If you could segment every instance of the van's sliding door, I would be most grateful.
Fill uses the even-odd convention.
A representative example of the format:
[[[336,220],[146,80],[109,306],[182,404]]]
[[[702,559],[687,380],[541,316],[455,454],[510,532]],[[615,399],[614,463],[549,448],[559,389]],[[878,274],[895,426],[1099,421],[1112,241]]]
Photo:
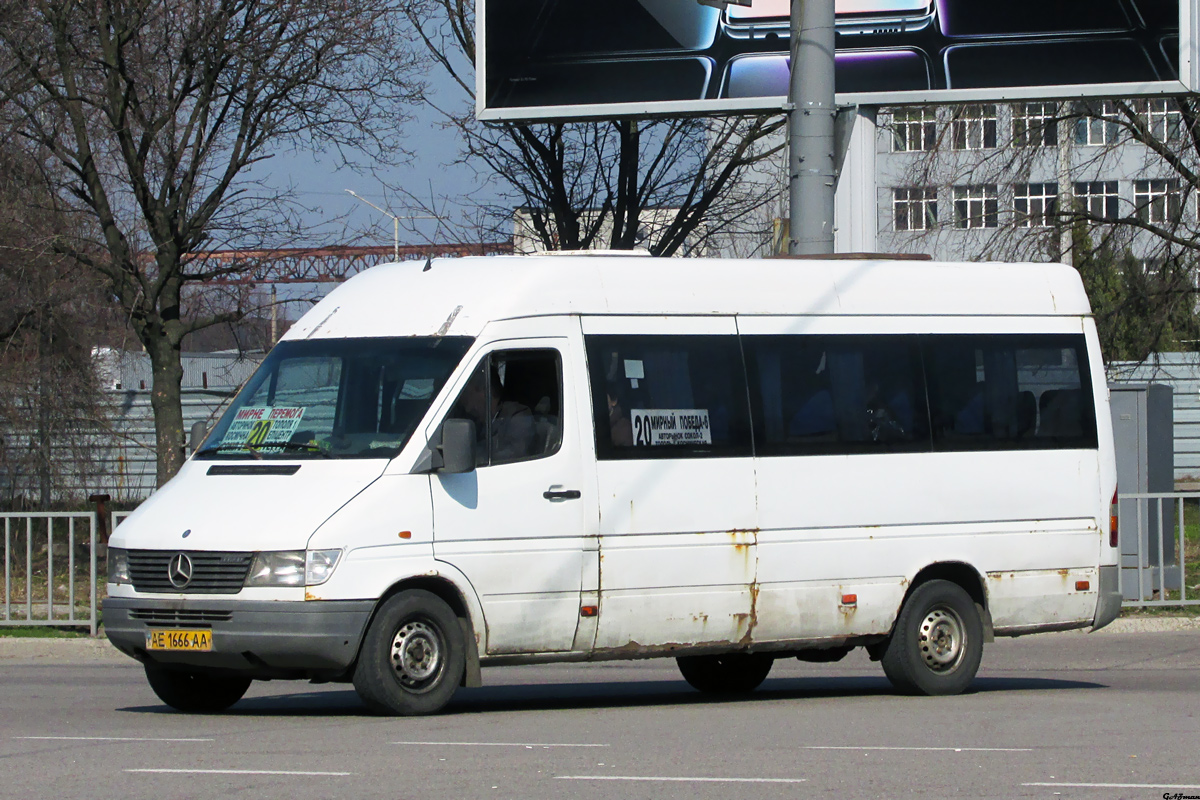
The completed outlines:
[[[753,587],[757,566],[755,484],[744,374],[732,317],[682,318],[584,318],[583,322],[596,429],[601,568],[597,649],[644,649],[748,641],[753,623]]]

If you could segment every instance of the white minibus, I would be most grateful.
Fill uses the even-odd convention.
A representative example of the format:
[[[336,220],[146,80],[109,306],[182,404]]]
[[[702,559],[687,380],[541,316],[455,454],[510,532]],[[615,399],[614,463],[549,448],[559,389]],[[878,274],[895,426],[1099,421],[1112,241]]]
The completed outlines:
[[[1059,264],[940,263],[909,260],[720,260],[553,254],[397,263],[369,269],[336,288],[288,331],[177,474],[117,527],[111,541],[103,628],[114,645],[143,664],[150,686],[166,704],[183,711],[221,711],[237,701],[256,678],[352,682],[367,707],[381,714],[426,714],[443,708],[459,686],[480,686],[482,666],[673,656],[685,680],[702,692],[739,693],[757,688],[779,658],[832,662],[863,646],[900,692],[938,695],[967,689],[992,638],[1107,625],[1119,612],[1115,515],[1116,475],[1107,388],[1094,324],[1078,273]]]

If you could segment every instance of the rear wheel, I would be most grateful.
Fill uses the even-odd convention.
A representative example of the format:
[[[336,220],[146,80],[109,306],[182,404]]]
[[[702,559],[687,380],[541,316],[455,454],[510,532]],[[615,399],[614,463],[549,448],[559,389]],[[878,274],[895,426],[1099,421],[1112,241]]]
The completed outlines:
[[[190,713],[214,713],[224,711],[238,701],[248,689],[252,681],[248,678],[217,676],[200,672],[178,671],[145,664],[145,674],[151,687],[160,700],[177,710]]]
[[[773,665],[773,659],[770,655],[745,653],[729,653],[725,654],[677,657],[677,662],[684,679],[694,688],[704,693],[723,694],[747,693],[753,691],[765,680]]]
[[[374,712],[387,715],[415,715],[435,713],[447,704],[461,682],[465,668],[465,642],[457,617],[446,603],[434,594],[423,590],[410,590],[391,597],[379,609],[366,634],[353,678],[355,689],[365,704]]]
[[[952,695],[963,692],[974,679],[982,657],[983,636],[980,616],[973,600],[960,585],[944,580],[932,580],[917,587],[905,603],[890,638],[883,650],[881,662],[888,679],[904,694]]]

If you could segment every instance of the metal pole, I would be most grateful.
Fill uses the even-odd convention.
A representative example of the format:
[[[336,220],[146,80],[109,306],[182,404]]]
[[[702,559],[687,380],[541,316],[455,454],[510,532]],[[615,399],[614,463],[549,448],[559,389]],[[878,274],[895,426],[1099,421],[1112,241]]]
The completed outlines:
[[[383,214],[392,218],[394,222],[394,261],[398,263],[399,259],[398,245],[399,237],[399,217],[360,196],[352,190],[347,189],[346,192],[362,202],[370,206]]]
[[[835,16],[833,0],[791,0],[791,49],[789,97],[789,252],[798,256],[834,253],[835,174],[834,159],[835,124],[834,35]]]
[[[1056,125],[1058,140],[1058,187],[1057,200],[1059,207],[1060,220],[1071,210],[1072,194],[1070,190],[1071,159],[1070,138],[1067,122],[1069,108],[1067,103],[1055,107],[1058,118]],[[1069,266],[1074,266],[1073,241],[1073,225],[1060,222],[1060,262]]]

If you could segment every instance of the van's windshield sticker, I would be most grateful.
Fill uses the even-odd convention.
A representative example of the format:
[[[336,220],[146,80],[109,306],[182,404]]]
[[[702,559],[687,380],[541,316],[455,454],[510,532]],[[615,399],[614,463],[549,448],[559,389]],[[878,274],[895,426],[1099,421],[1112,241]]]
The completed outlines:
[[[266,452],[278,452],[282,448],[273,446],[289,442],[298,428],[305,411],[305,407],[285,406],[270,407],[262,406],[248,406],[239,410],[222,439],[221,445],[244,445]]]
[[[707,409],[633,409],[631,415],[635,446],[684,445],[712,445],[709,413]]]

